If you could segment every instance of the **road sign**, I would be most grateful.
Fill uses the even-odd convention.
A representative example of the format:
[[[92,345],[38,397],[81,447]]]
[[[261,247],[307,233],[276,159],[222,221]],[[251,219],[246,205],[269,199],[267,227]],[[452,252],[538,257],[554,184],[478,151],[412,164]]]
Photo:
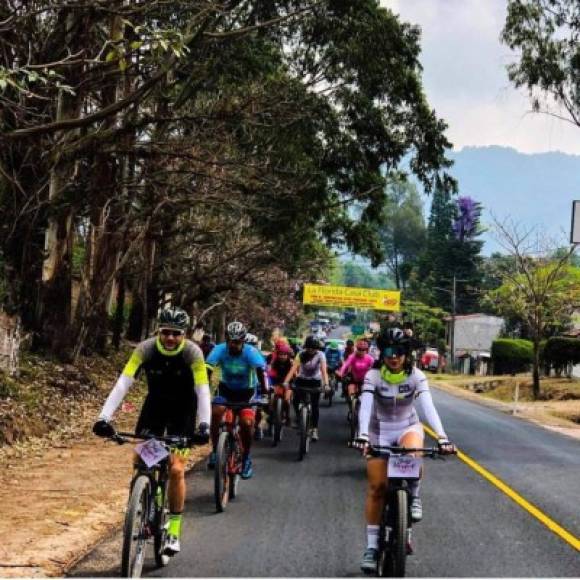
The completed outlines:
[[[571,244],[580,244],[580,200],[574,200],[572,208],[572,217],[571,240]]]
[[[378,289],[310,284],[304,284],[303,303],[337,307],[347,307],[362,308],[386,311],[400,311],[400,292]]]

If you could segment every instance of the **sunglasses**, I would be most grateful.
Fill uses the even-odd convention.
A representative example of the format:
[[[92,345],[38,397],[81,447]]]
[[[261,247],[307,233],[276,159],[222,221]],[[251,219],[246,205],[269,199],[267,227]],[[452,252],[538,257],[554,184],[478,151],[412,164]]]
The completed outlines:
[[[382,355],[384,358],[399,357],[406,355],[406,349],[402,347],[386,347],[383,351]]]
[[[175,337],[183,336],[184,332],[180,330],[160,329],[160,334],[166,337],[170,336]]]

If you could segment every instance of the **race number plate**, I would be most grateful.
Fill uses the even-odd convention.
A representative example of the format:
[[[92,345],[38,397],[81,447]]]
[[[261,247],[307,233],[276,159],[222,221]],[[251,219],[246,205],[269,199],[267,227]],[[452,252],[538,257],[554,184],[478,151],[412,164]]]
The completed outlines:
[[[388,463],[388,477],[407,478],[419,478],[422,459],[406,455],[390,455]]]
[[[160,442],[155,439],[151,439],[147,441],[139,444],[135,448],[135,450],[139,455],[147,467],[152,467],[168,456],[170,454],[167,450]]]

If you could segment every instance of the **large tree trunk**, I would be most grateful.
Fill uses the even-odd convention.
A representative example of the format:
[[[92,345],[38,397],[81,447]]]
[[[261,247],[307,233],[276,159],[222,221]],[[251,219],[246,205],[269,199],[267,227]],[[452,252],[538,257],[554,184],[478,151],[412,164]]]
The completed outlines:
[[[11,316],[0,309],[0,370],[4,371],[11,376],[17,375],[19,368],[20,324],[20,318],[16,315]]]

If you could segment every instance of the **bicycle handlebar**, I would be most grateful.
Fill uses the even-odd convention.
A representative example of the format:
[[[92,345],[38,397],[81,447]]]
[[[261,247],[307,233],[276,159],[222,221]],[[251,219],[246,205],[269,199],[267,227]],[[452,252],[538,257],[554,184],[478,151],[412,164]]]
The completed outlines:
[[[157,436],[153,434],[139,434],[124,432],[117,432],[109,438],[121,445],[129,442],[132,440],[138,440],[145,441],[155,439],[167,446],[188,447],[194,444],[207,444],[207,436],[204,436],[197,434],[191,437],[183,436]]]
[[[212,401],[212,405],[221,406],[232,409],[242,409],[252,407],[268,407],[270,403],[269,401],[264,401],[260,400],[244,402],[214,401],[216,400]]]
[[[397,446],[388,446],[374,445],[367,444],[368,446],[369,454],[376,457],[382,455],[397,454],[422,453],[426,456],[433,458],[439,456],[451,454],[456,455],[457,453],[456,449],[453,453],[443,453],[440,447],[409,448]],[[361,449],[364,444],[356,440],[349,442],[349,446],[354,448]]]

